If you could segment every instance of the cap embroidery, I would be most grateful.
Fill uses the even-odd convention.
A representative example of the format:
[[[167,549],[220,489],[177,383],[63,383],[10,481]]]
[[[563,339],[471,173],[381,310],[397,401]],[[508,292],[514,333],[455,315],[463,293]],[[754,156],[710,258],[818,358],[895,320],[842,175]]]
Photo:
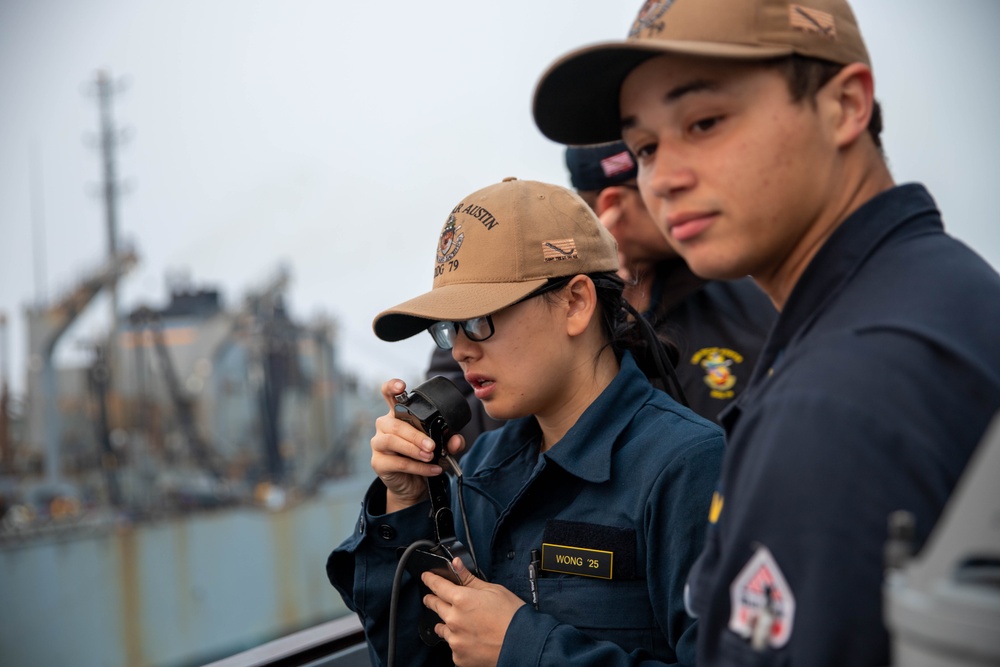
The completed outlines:
[[[605,177],[610,178],[629,171],[635,166],[630,153],[628,151],[624,151],[605,158],[600,161],[601,167]]]
[[[542,242],[543,257],[544,261],[559,261],[571,259],[579,259],[574,238],[549,241]]]
[[[789,7],[789,21],[792,28],[821,35],[833,39],[837,38],[834,15],[816,9],[804,7],[793,3]]]
[[[637,37],[643,30],[654,30],[659,33],[663,28],[663,24],[654,25],[669,8],[673,4],[674,0],[646,0],[639,12],[629,32],[628,37],[631,38]]]
[[[440,237],[437,258],[437,263],[444,263],[451,260],[458,252],[464,240],[464,233],[456,234],[463,226],[457,225],[454,215],[450,215]]]
[[[487,210],[480,206],[470,204],[461,212],[480,221],[488,230],[492,230],[500,222]]]

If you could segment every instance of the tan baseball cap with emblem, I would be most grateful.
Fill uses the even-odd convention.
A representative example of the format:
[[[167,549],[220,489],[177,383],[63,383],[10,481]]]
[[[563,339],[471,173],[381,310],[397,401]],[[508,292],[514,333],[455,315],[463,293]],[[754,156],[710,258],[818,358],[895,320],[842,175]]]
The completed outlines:
[[[476,191],[457,204],[447,217],[435,251],[433,287],[431,291],[404,302],[377,315],[373,323],[374,333],[383,340],[396,341],[415,335],[437,321],[461,321],[493,313],[522,299],[554,277],[618,271],[617,243],[584,201],[566,188],[535,181],[506,178],[501,182]]]
[[[619,92],[623,81],[635,66],[656,55],[675,54],[743,60],[762,60],[797,54],[842,64],[860,62],[870,66],[870,59],[853,12],[845,0],[648,0],[643,4],[626,40],[594,44],[573,51],[554,62],[541,77],[534,94],[533,111],[536,123],[543,134],[554,141],[571,145],[595,144],[620,139]]]

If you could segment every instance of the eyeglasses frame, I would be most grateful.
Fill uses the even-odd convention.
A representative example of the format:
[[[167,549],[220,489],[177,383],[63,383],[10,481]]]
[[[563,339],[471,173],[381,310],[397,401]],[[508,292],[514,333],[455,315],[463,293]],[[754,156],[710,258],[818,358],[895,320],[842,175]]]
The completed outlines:
[[[495,334],[495,327],[492,316],[499,310],[489,314],[461,321],[452,321],[444,320],[435,322],[426,329],[440,349],[450,350],[454,347],[453,339],[450,346],[443,346],[435,330],[441,331],[442,335],[447,329],[447,325],[451,324],[456,337],[460,328],[471,341],[482,342],[487,340]],[[508,308],[549,292],[555,291],[567,285],[576,275],[568,275],[549,279],[547,283],[525,296],[500,310]],[[467,324],[474,321],[485,319],[490,332],[482,338],[476,338],[474,333],[470,333]]]

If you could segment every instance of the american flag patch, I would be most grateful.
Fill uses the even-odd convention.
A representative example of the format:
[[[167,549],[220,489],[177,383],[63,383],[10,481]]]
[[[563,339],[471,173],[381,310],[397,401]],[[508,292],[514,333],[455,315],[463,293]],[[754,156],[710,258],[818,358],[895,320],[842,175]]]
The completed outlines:
[[[571,238],[542,242],[542,248],[544,261],[558,261],[579,258],[574,240]]]
[[[834,16],[829,13],[795,4],[790,4],[789,9],[789,19],[791,27],[796,29],[819,34],[835,40],[837,36]]]
[[[609,178],[619,174],[627,172],[634,168],[635,164],[630,153],[627,150],[622,152],[605,158],[600,161],[601,167],[605,177]]]

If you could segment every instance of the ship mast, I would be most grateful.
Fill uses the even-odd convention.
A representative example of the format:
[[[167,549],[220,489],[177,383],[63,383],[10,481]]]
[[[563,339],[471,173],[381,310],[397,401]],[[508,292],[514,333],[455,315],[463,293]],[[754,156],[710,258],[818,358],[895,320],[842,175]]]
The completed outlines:
[[[118,233],[118,199],[120,192],[120,185],[117,180],[116,157],[115,150],[123,136],[116,131],[112,113],[112,97],[121,90],[121,86],[116,86],[104,70],[97,72],[94,87],[94,92],[98,100],[100,116],[100,143],[103,180],[101,191],[104,203],[107,239],[107,255],[109,259],[117,258],[119,252]],[[119,301],[117,280],[109,284],[112,324],[112,342],[117,340],[119,317]]]

